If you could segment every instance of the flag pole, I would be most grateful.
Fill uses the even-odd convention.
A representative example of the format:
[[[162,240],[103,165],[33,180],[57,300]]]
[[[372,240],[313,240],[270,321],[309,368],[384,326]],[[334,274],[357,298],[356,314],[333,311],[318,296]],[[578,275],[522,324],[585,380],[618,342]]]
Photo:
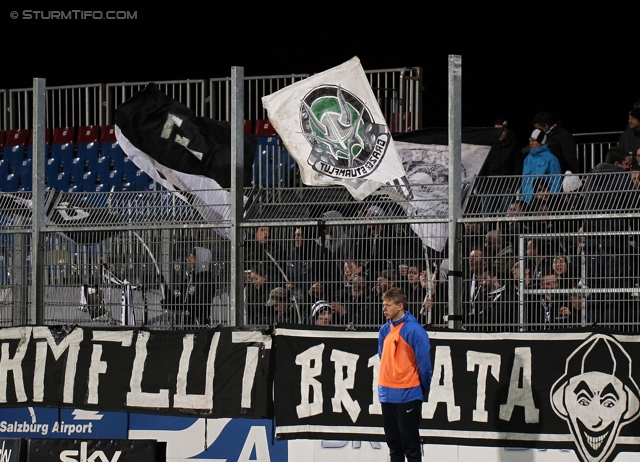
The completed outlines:
[[[449,55],[448,122],[449,166],[449,210],[448,247],[449,264],[448,279],[449,285],[448,302],[448,327],[452,329],[460,329],[462,325],[461,286],[462,270],[461,272],[460,251],[456,234],[459,219],[461,215],[461,55]]]
[[[231,167],[231,218],[232,222],[231,235],[230,313],[229,320],[232,326],[244,326],[243,268],[242,264],[244,260],[242,242],[242,231],[240,224],[243,217],[243,192],[244,186],[243,182],[244,158],[244,68],[233,66],[231,70]]]

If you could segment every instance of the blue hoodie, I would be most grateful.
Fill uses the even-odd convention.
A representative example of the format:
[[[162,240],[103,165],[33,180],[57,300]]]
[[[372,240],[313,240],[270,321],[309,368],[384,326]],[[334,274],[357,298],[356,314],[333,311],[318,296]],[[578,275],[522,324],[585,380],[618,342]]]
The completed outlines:
[[[545,144],[540,147],[531,149],[529,155],[525,158],[523,167],[522,192],[522,198],[525,202],[530,203],[534,196],[533,184],[537,178],[550,175],[560,175],[563,173],[559,162],[556,156],[548,149],[548,145]],[[553,177],[549,176],[546,180],[552,193],[557,193],[561,190],[562,182],[562,176]]]

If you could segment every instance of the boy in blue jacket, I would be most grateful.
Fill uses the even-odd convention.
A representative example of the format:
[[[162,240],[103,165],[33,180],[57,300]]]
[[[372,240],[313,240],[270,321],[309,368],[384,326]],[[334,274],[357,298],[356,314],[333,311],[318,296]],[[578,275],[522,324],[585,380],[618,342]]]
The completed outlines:
[[[421,461],[421,448],[419,430],[423,397],[429,391],[432,375],[432,367],[430,353],[430,341],[427,333],[414,316],[405,310],[407,306],[407,295],[398,288],[391,288],[383,294],[383,312],[387,321],[379,330],[378,352],[380,359],[380,371],[378,381],[378,394],[382,409],[383,423],[386,440],[389,447],[391,462],[403,462],[405,458],[409,462]]]

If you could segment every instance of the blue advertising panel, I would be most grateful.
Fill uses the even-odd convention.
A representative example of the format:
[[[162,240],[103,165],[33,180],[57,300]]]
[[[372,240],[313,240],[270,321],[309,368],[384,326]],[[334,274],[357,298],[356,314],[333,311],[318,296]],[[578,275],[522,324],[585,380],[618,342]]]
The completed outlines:
[[[129,439],[156,439],[167,442],[167,460],[179,460],[194,459],[235,461],[268,460],[275,462],[288,462],[288,441],[275,440],[272,421],[265,419],[208,419],[137,414],[131,413],[129,422],[130,428]]]
[[[114,412],[89,411],[77,409],[67,409],[27,407],[7,408],[0,409],[0,438],[12,438],[99,439],[127,439],[127,413]]]

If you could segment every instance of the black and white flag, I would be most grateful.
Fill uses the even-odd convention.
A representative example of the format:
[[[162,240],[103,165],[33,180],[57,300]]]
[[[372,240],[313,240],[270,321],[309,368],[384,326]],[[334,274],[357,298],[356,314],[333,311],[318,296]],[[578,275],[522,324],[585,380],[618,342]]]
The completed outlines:
[[[415,224],[411,225],[417,235],[421,237],[424,244],[437,251],[443,251],[447,242],[449,207],[448,187],[449,177],[449,158],[448,133],[446,128],[431,128],[395,135],[395,145],[405,170],[413,199],[410,203],[412,207],[406,209],[406,213],[412,215],[442,217],[444,222]],[[492,146],[499,136],[499,130],[494,128],[462,128],[461,163],[461,179],[463,183],[470,183],[474,177],[478,175]]]
[[[196,116],[191,109],[161,92],[152,82],[143,90],[119,106],[116,111],[116,137],[123,150],[136,166],[147,173],[152,179],[167,189],[175,192],[188,203],[196,207],[203,217],[210,221],[228,220],[230,199],[228,192],[223,189],[231,186],[231,131],[229,123]],[[251,170],[256,142],[251,136],[244,136],[244,184],[249,185],[251,181]]]

